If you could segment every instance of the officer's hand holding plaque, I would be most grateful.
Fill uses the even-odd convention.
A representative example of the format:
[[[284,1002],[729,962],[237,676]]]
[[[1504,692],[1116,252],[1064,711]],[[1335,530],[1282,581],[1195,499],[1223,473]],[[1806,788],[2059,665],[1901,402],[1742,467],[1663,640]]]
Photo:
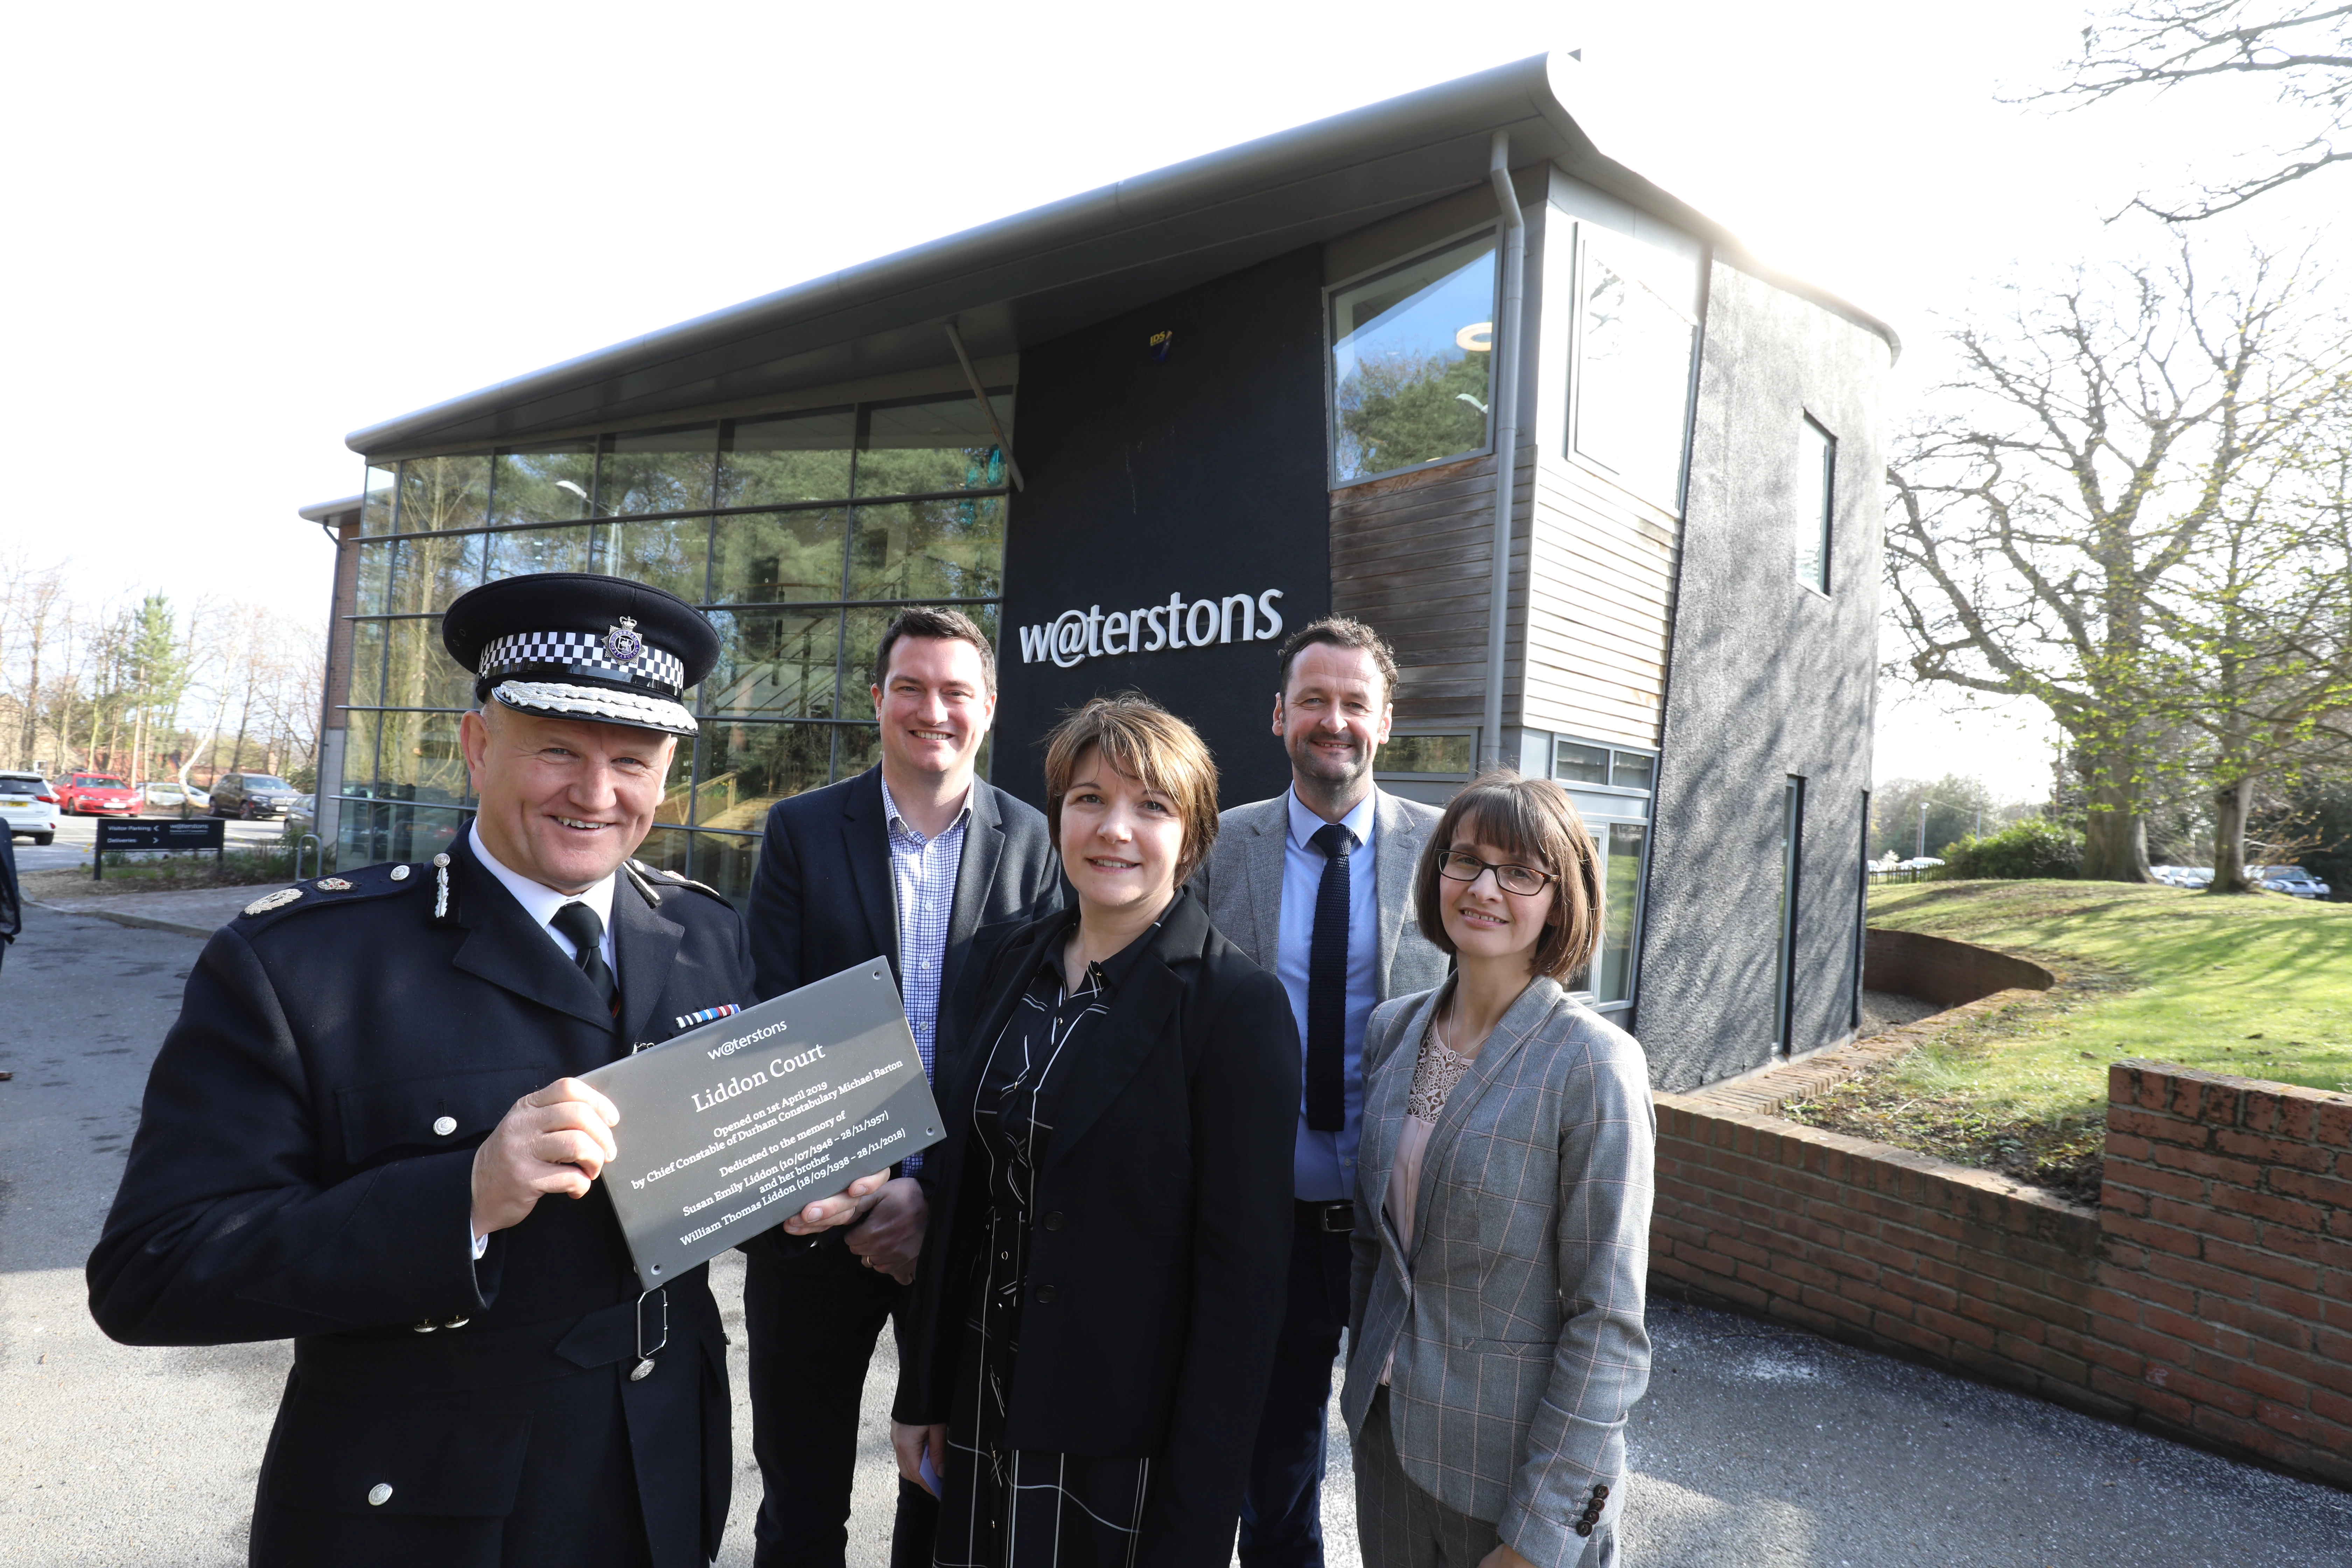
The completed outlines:
[[[651,1289],[795,1214],[801,1202],[827,1196],[940,1141],[944,1130],[887,965],[877,960],[713,1022],[583,1077],[621,1110],[616,1153],[602,1172],[644,1289]]]

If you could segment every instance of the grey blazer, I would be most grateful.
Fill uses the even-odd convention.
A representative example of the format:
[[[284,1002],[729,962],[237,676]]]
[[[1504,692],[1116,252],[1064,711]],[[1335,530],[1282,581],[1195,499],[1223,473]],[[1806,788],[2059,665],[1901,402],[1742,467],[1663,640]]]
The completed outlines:
[[[1570,998],[1556,982],[1538,977],[1510,1008],[1444,1106],[1425,1150],[1415,1204],[1416,1232],[1409,1256],[1400,1246],[1385,1201],[1419,1047],[1444,988],[1387,1002],[1374,1012],[1365,1040],[1366,1105],[1359,1163],[1345,1419],[1358,1440],[1385,1363],[1391,1365],[1390,1415],[1397,1454],[1410,1479],[1453,1509],[1496,1523],[1501,1539],[1541,1568],[1612,1563],[1623,1491],[1625,1416],[1647,1386],[1651,1355],[1643,1311],[1655,1125],[1644,1056],[1636,1040]],[[1578,1534],[1597,1485],[1610,1489],[1590,1534]]]
[[[1219,835],[1207,858],[1188,884],[1202,899],[1213,927],[1267,972],[1275,972],[1280,928],[1288,792],[1276,797],[1231,808],[1220,815]],[[1376,790],[1373,847],[1380,925],[1377,959],[1378,994],[1382,999],[1437,985],[1448,973],[1448,959],[1421,934],[1412,908],[1414,868],[1441,813],[1435,808]]]

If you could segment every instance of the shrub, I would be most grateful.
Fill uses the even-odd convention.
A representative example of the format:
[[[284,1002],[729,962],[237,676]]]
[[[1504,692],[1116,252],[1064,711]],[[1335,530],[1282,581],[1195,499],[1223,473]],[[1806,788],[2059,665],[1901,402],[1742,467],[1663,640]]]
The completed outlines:
[[[2073,879],[2080,876],[2084,854],[2082,836],[2047,820],[2032,817],[1982,837],[1969,836],[1944,849],[1945,876],[1958,879]]]

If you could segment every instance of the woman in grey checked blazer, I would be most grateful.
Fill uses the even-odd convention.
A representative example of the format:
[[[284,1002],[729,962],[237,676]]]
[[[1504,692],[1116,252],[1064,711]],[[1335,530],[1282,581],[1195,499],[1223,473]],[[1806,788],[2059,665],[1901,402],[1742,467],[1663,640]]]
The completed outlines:
[[[1485,775],[1455,797],[1431,837],[1414,880],[1419,927],[1456,960],[1456,973],[1437,989],[1384,1003],[1367,1026],[1345,1415],[1353,1439],[1360,1539],[1367,1568],[1605,1568],[1617,1563],[1627,1412],[1646,1388],[1651,1357],[1643,1306],[1655,1125],[1643,1055],[1636,1041],[1570,997],[1561,982],[1591,962],[1602,921],[1601,870],[1591,841],[1559,786],[1506,772]]]

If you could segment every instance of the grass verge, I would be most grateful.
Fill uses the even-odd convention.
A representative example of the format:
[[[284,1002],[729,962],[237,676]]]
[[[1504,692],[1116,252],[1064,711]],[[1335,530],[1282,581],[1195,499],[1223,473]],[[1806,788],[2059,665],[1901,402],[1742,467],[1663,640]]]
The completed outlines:
[[[2053,989],[1935,1033],[1913,1054],[1785,1110],[1791,1119],[2003,1173],[2095,1204],[2108,1065],[2122,1058],[2147,1058],[2216,1072],[2334,1090],[2352,1090],[2352,906],[2293,900],[2274,895],[2219,896],[2166,888],[2077,881],[1956,881],[1880,887],[1870,892],[1870,923],[1964,941],[2041,961],[2061,977]]]
[[[59,869],[23,873],[20,879],[26,895],[41,899],[94,897],[268,884],[283,884],[293,879],[294,847],[286,844],[229,849],[218,857],[211,850],[153,854],[107,854],[102,879],[93,879],[88,869]],[[303,869],[309,873],[320,858],[314,851],[305,853]]]

